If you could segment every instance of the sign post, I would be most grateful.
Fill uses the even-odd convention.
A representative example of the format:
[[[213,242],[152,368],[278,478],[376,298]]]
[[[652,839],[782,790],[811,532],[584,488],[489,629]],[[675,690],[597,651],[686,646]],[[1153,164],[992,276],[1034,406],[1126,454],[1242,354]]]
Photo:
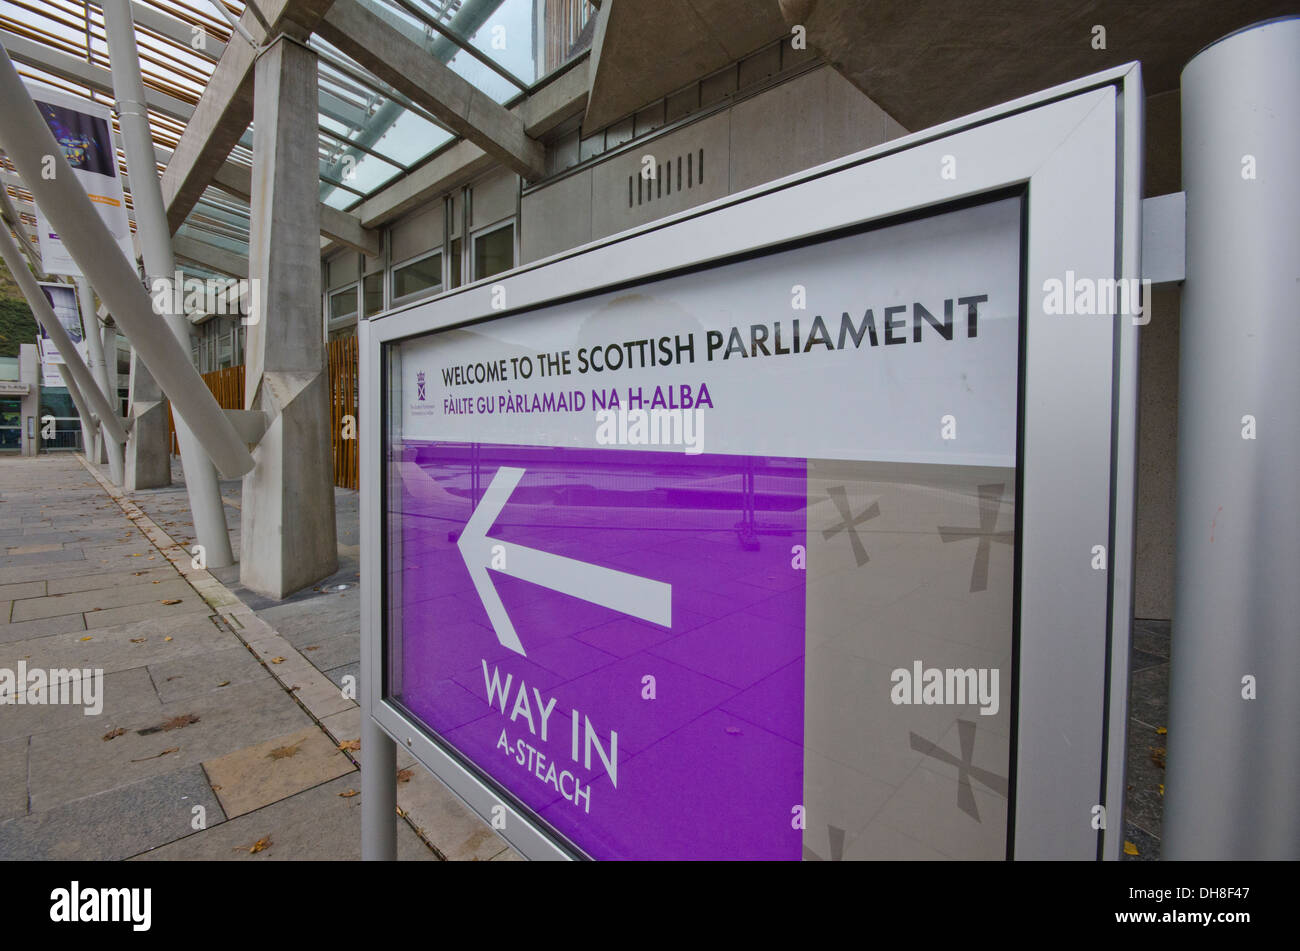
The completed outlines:
[[[1123,779],[1122,747],[1131,591],[1133,449],[1139,232],[1140,76],[1132,65],[957,121],[535,264],[362,324],[363,715],[402,744],[528,858],[749,859],[1112,857],[1118,852]]]

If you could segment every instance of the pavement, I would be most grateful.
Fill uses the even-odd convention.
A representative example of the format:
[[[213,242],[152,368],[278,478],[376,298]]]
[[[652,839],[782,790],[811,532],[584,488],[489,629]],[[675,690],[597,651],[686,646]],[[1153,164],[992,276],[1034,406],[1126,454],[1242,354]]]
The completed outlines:
[[[30,459],[0,456],[0,683],[23,672],[20,703],[0,707],[0,859],[210,859],[260,861],[283,859],[360,859],[360,712],[353,687],[359,663],[359,610],[356,493],[338,489],[340,570],[332,579],[282,602],[271,602],[237,585],[237,569],[196,569],[189,551],[193,541],[183,483],[168,488],[124,495],[77,455],[52,454]],[[519,855],[433,777],[398,751],[398,857],[404,860],[510,860]],[[222,485],[236,553],[238,549],[239,482]]]

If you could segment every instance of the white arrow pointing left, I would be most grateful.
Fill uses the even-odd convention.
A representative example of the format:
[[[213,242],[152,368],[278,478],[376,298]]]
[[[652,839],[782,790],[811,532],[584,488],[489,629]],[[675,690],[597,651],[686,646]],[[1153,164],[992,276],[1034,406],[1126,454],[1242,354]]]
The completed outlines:
[[[671,584],[486,537],[525,472],[523,468],[501,467],[497,471],[466,525],[457,543],[476,589],[501,644],[525,657],[525,651],[488,572],[496,548],[504,554],[502,573],[641,619],[667,627],[671,627]]]

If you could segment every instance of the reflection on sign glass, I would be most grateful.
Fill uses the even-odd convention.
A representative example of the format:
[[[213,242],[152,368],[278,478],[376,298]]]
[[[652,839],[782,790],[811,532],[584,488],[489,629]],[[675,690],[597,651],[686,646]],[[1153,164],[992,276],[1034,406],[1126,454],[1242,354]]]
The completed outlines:
[[[433,735],[579,851],[594,858],[719,859],[1002,858],[1006,853],[1011,745],[1019,202],[1013,199],[827,241],[579,301],[406,341],[389,349],[387,694]]]

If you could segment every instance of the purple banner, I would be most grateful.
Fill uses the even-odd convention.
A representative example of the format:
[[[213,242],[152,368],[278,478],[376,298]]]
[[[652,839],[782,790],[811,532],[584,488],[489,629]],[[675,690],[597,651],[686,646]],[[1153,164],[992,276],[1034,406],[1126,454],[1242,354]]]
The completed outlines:
[[[684,859],[799,859],[803,836],[793,819],[803,797],[805,589],[806,462],[798,459],[408,442],[393,455],[390,536],[401,617],[390,617],[392,694],[427,726],[593,858]]]

